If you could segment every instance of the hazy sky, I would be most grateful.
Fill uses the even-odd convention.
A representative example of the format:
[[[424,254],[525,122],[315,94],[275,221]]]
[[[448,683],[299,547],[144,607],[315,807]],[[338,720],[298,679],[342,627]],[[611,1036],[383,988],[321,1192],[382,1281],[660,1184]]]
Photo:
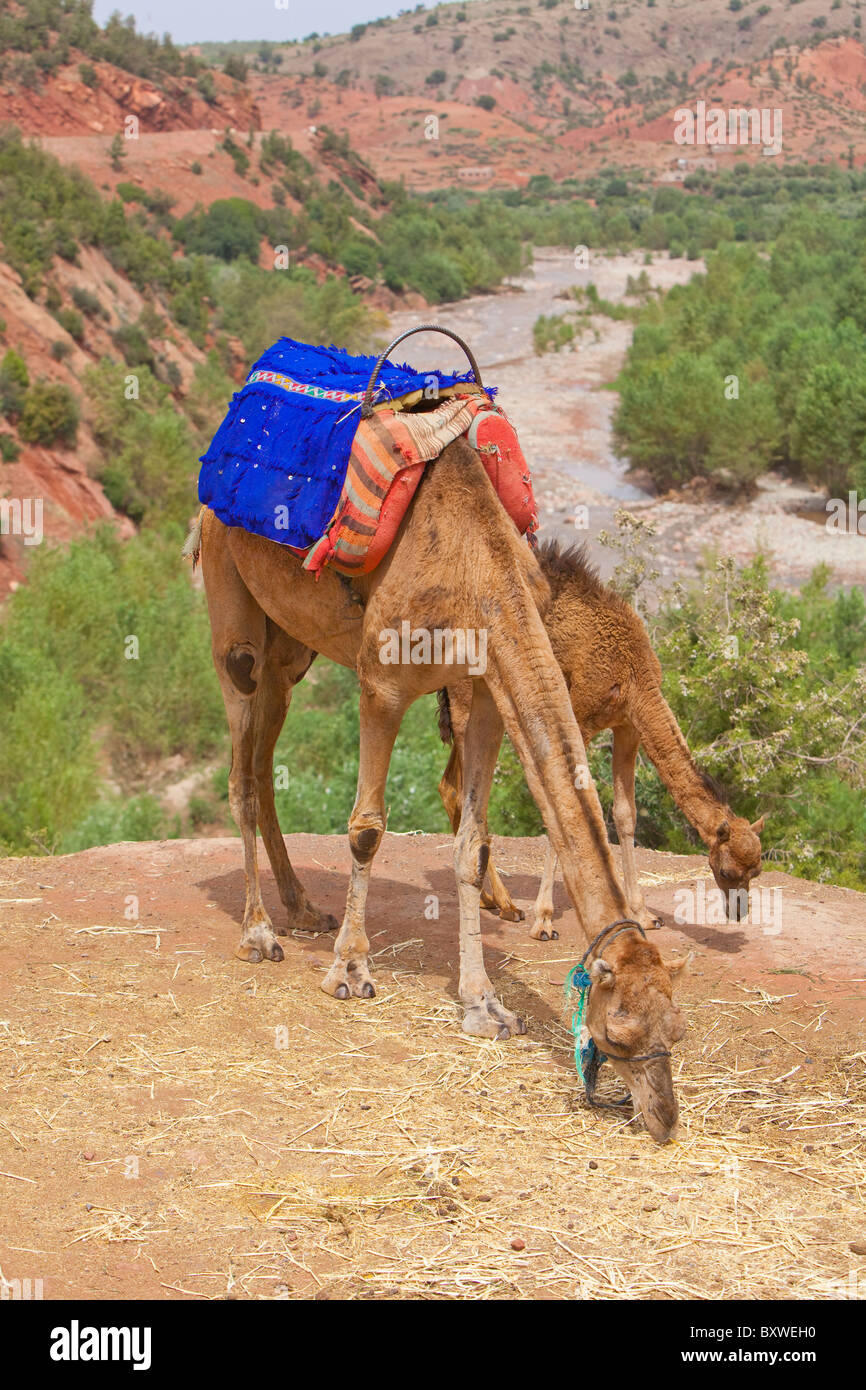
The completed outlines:
[[[124,16],[133,13],[139,31],[170,34],[179,44],[201,40],[260,39],[297,39],[313,32],[337,34],[346,31],[355,23],[368,21],[384,15],[396,15],[400,9],[414,8],[413,0],[94,0],[93,17],[101,24],[116,9]],[[287,8],[277,8],[278,3],[285,4]]]

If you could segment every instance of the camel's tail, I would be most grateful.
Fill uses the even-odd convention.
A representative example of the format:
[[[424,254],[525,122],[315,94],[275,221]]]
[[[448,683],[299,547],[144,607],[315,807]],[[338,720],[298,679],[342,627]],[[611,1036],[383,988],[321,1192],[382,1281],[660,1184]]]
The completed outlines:
[[[204,511],[204,507],[202,507],[189,533],[182,550],[182,557],[186,559],[192,558],[194,571],[199,562],[201,551],[202,528]]]
[[[439,714],[438,719],[438,728],[441,740],[446,746],[453,743],[453,729],[451,719],[451,707],[447,688],[443,687],[437,693],[437,698]]]

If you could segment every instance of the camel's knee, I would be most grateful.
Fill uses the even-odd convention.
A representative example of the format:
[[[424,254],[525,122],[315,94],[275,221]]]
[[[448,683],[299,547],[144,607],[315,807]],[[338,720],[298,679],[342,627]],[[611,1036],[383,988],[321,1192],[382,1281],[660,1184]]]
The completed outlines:
[[[482,886],[487,872],[490,855],[489,839],[485,837],[476,825],[466,830],[459,831],[454,846],[454,862],[455,874],[458,882],[468,884],[480,890]]]
[[[257,690],[260,661],[255,648],[249,643],[237,643],[225,654],[224,663],[226,672],[236,690],[243,695],[252,695]]]
[[[362,866],[370,862],[378,851],[384,832],[385,827],[383,818],[377,814],[366,814],[350,820],[349,827],[349,841],[352,854],[357,863]]]

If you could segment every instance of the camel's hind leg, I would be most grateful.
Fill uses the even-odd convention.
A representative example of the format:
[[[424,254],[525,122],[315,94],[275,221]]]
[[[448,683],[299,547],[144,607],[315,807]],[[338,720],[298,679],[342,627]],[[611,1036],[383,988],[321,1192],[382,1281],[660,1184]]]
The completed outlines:
[[[262,898],[257,856],[256,825],[260,809],[255,768],[257,701],[268,654],[268,619],[241,579],[226,545],[225,527],[206,516],[203,550],[203,569],[212,633],[212,654],[225,705],[232,742],[232,758],[229,782],[229,805],[242,837],[246,885],[246,897],[242,934],[235,954],[241,959],[255,964],[266,958],[278,962],[284,957]]]
[[[365,929],[366,900],[373,860],[385,831],[385,789],[392,750],[407,703],[399,690],[373,694],[364,690],[362,685],[360,697],[360,742],[358,787],[354,806],[349,819],[349,839],[352,858],[352,869],[344,919],[334,946],[334,962],[321,983],[324,991],[337,998],[345,999],[352,995],[367,998],[376,996],[368,960],[369,943]]]
[[[487,805],[503,729],[501,718],[485,682],[475,679],[471,710],[464,741],[464,780],[462,812],[454,847],[454,862],[460,908],[460,999],[466,1009],[462,1029],[471,1036],[506,1038],[526,1031],[523,1022],[501,1004],[485,971],[480,921],[481,890],[489,860],[489,837],[487,829]]]
[[[287,927],[274,927],[278,935],[285,935],[295,929],[313,932],[337,931],[339,924],[333,916],[318,909],[310,903],[291,865],[276,813],[273,778],[273,756],[276,743],[285,720],[294,687],[305,675],[315,654],[269,621],[267,627],[267,647],[255,700],[253,769],[256,787],[258,824],[288,920]]]
[[[466,718],[461,716],[460,706],[464,703],[464,686],[466,690],[465,702],[468,716],[468,704],[471,699],[471,684],[467,680],[447,689],[452,713],[452,744],[450,756],[438,788],[441,799],[455,836],[459,827],[462,807],[462,760],[461,751],[465,734]],[[488,874],[491,892],[481,891],[481,907],[498,912],[501,920],[517,922],[523,920],[525,914],[514,902],[502,881],[491,857],[488,864]]]

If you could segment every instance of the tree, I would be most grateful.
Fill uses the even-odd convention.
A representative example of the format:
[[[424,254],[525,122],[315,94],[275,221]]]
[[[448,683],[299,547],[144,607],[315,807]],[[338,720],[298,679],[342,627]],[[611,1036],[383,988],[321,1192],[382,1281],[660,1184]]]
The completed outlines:
[[[109,150],[109,155],[112,169],[118,173],[122,168],[122,162],[126,157],[126,151],[123,139],[118,132],[113,138]]]

